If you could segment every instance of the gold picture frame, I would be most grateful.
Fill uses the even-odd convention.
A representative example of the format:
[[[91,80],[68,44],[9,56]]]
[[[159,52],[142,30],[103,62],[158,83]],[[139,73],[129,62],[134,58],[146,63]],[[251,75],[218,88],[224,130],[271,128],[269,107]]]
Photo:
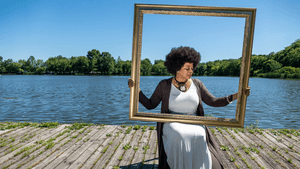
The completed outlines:
[[[134,82],[135,85],[130,90],[129,120],[149,121],[160,122],[177,122],[212,126],[229,127],[244,127],[245,112],[247,97],[242,91],[248,87],[253,40],[256,12],[256,8],[247,8],[225,7],[192,6],[164,5],[135,4],[134,15],[133,43],[132,50],[132,57],[131,78]],[[139,98],[140,73],[142,40],[143,18],[143,14],[158,14],[181,15],[204,16],[229,17],[234,17],[245,18],[245,22],[244,35],[239,82],[237,103],[235,119],[211,117],[182,115],[172,114],[138,112]]]

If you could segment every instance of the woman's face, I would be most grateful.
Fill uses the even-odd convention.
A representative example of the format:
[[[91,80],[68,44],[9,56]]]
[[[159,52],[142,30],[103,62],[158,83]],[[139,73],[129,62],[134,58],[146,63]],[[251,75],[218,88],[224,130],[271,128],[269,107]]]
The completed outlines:
[[[176,77],[176,78],[180,78],[176,80],[180,80],[179,79],[185,80],[190,79],[193,73],[193,68],[194,70],[193,63],[186,62],[181,69],[177,72]]]

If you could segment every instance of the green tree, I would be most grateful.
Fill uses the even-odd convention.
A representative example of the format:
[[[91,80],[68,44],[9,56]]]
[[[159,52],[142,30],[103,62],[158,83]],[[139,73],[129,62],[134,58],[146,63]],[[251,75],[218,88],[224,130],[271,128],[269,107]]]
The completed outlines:
[[[251,58],[250,76],[257,76],[257,74],[262,73],[264,73],[264,64],[267,60],[267,56],[265,55],[252,55]]]
[[[30,56],[27,60],[27,61],[25,65],[25,70],[29,72],[35,72],[37,66],[36,65],[36,61],[34,56]]]
[[[6,68],[4,66],[3,58],[4,57],[0,56],[0,73],[6,72]]]
[[[210,62],[206,62],[206,70],[204,74],[205,76],[209,76],[211,71],[211,69],[213,66],[213,62],[209,61]]]
[[[300,39],[297,40],[289,46],[287,47],[283,50],[278,52],[272,56],[272,59],[282,64],[284,66],[282,67],[289,66],[296,67],[300,67]]]
[[[240,76],[241,60],[242,59],[233,59],[235,60],[231,60],[229,65],[228,66],[227,70],[225,71],[228,71],[229,76]]]
[[[282,66],[282,64],[274,60],[270,59],[268,60],[263,63],[264,67],[264,72],[272,72],[277,70],[281,68]]]
[[[120,56],[119,56],[116,62],[115,69],[114,70],[115,74],[119,74],[117,75],[123,74],[123,66],[125,63],[125,61],[121,60]]]
[[[147,58],[141,61],[141,65],[140,69],[142,77],[143,76],[147,76],[151,75],[151,71],[152,67],[151,61]]]
[[[63,73],[67,71],[70,66],[70,62],[67,58],[60,55],[56,56],[58,57],[51,57],[43,64],[48,68],[45,70],[52,72],[59,73],[57,72],[62,73]]]
[[[103,74],[107,75],[111,75],[114,71],[114,67],[116,63],[114,58],[113,58],[109,52],[102,52],[103,65],[102,70]]]
[[[5,72],[6,72],[10,73],[10,69],[7,67],[14,62],[13,61],[12,59],[6,59],[8,60],[4,60],[2,64],[5,70]]]
[[[300,68],[296,68],[291,66],[284,66],[286,67],[282,67],[282,68],[275,71],[275,72],[283,74],[291,74],[298,73],[299,75],[300,71]]]
[[[46,67],[38,67],[35,72],[35,74],[43,75],[46,70]]]
[[[25,71],[29,71],[25,68],[27,68],[27,61],[24,59],[19,59],[18,63],[22,64],[21,65],[21,69]]]
[[[76,65],[77,68],[79,73],[89,73],[90,67],[89,65],[90,61],[87,57],[83,56],[79,56],[77,60]]]
[[[91,72],[89,71],[93,71],[97,70],[95,68],[95,64],[100,62],[98,61],[101,60],[101,54],[99,50],[93,49],[90,51],[88,51],[87,57],[89,60],[89,66],[88,71]],[[98,66],[100,65],[96,65],[96,67]]]
[[[73,73],[78,72],[77,63],[76,65],[78,58],[73,56],[70,58],[70,61],[69,68],[68,68],[72,74]]]
[[[170,73],[168,73],[168,72],[165,65],[164,66],[164,61],[162,60],[155,60],[154,64],[155,63],[152,67],[152,71],[154,75],[170,75]]]
[[[219,68],[217,72],[217,75],[220,76],[230,76],[229,71],[230,67],[228,66],[230,66],[230,62],[228,60],[224,60],[220,62]]]
[[[45,72],[46,72],[45,62],[43,60],[39,59],[37,60],[36,61],[36,69],[34,73],[36,74],[43,75],[44,73]]]
[[[96,57],[95,66],[96,70],[101,72],[102,74],[104,71],[104,59],[102,55],[101,54],[97,56]]]
[[[58,69],[58,63],[59,65],[57,57],[50,57],[45,63],[45,64],[47,68],[46,70],[50,72],[54,72],[57,73]]]
[[[215,76],[239,76],[240,72],[241,59],[229,59],[227,60],[220,60],[212,61],[205,63],[200,63],[195,71],[195,73],[200,75]]]
[[[13,62],[9,63],[6,67],[7,72],[14,73],[22,73],[23,71],[21,68],[21,64],[16,62]]]
[[[194,72],[194,75],[197,76],[203,76],[206,70],[206,66],[207,67],[205,63],[199,63]]]
[[[126,60],[122,67],[122,70],[123,74],[127,74],[125,75],[131,74],[131,61],[127,60]]]
[[[154,63],[155,64],[163,63],[163,65],[165,61],[161,59],[159,60],[155,60]],[[172,49],[173,51],[173,48]],[[175,48],[174,47],[174,49],[175,49]]]
[[[70,63],[69,64],[69,59],[65,58],[67,57],[63,57],[60,55],[58,56],[57,57],[57,62],[58,60],[57,68],[56,68],[58,72],[63,73],[65,73],[69,67]]]
[[[36,66],[37,68],[41,67],[45,67],[45,63],[42,59],[38,59],[36,62]]]

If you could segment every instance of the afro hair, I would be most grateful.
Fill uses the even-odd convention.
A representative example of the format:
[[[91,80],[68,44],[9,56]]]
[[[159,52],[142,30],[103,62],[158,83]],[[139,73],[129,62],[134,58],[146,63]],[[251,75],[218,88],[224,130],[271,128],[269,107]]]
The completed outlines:
[[[166,60],[164,63],[164,64],[166,67],[168,72],[174,75],[176,75],[176,72],[180,70],[185,63],[193,63],[193,68],[196,69],[196,68],[199,63],[201,59],[201,57],[200,53],[195,50],[194,48],[188,47],[183,47],[181,46],[177,48],[172,48],[170,53],[167,55],[166,56]]]

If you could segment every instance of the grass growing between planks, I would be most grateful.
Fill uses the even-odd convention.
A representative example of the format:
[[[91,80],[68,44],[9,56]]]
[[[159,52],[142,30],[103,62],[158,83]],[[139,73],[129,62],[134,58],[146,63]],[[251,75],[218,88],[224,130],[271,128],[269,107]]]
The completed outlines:
[[[0,168],[9,168],[7,167],[15,168],[19,168],[38,157],[48,150],[49,150],[64,139],[68,138],[71,134],[64,134],[73,131],[78,131],[83,129],[78,135],[80,134],[89,127],[94,124],[80,123],[74,123],[59,130],[63,131],[54,136],[54,138],[48,137],[41,139],[39,134],[43,133],[46,130],[53,128],[53,132],[60,124],[57,122],[45,122],[41,123],[23,122],[0,122],[0,130],[11,130],[1,134],[9,134],[13,132],[9,139],[0,136],[0,141],[1,149],[0,158],[8,159],[4,161],[0,161]],[[25,133],[19,132],[15,129],[20,129],[25,127],[29,127],[30,128],[24,129]],[[58,149],[51,151],[47,156],[47,157]],[[74,139],[74,136],[68,139],[70,140]],[[55,139],[60,138],[59,141]],[[12,156],[9,154],[13,153]],[[16,131],[15,133],[12,131]],[[24,158],[29,157],[31,158]],[[39,150],[39,152],[36,151]]]
[[[299,132],[300,130],[290,129],[265,129],[259,128],[257,119],[256,124],[251,125],[244,128],[235,128],[217,127],[215,131],[215,129],[210,128],[214,135],[218,134],[229,142],[230,146],[228,145],[221,145],[220,150],[226,151],[230,158],[229,161],[234,163],[236,167],[240,168],[236,162],[237,158],[238,159],[244,162],[246,168],[256,168],[256,167],[263,168],[267,168],[263,165],[268,161],[262,162],[262,160],[271,156],[271,160],[280,165],[284,167],[289,163],[289,167],[293,166],[294,168],[300,164],[295,160],[300,155],[299,148],[296,146],[298,142],[300,134]],[[229,153],[230,149],[234,149],[234,153],[238,156],[231,156],[232,153]],[[255,167],[253,165],[259,165]]]
[[[43,127],[50,128],[54,128],[58,126],[60,124],[57,122],[45,122],[41,123],[29,122],[0,122],[0,130],[5,130],[18,128],[31,127],[36,127],[45,128]]]
[[[55,122],[38,123],[22,122],[4,122],[0,124],[5,130],[9,128],[11,129],[0,136],[0,158],[6,155],[5,153],[13,155],[6,161],[0,161],[0,168],[25,168],[40,167],[46,161],[53,164],[56,158],[62,159],[65,158],[63,153],[75,145],[85,144],[86,141],[92,144],[95,140],[89,135],[94,134],[96,130],[109,129],[111,126],[89,124],[87,123],[75,123],[68,125],[59,127],[59,123]],[[300,155],[299,142],[299,130],[291,129],[260,129],[258,123],[244,128],[228,128],[224,127],[210,128],[213,133],[223,140],[224,145],[220,145],[221,152],[227,154],[228,161],[228,165],[232,165],[238,168],[271,168],[264,165],[264,159],[272,160],[274,165],[275,164],[292,168],[299,165],[296,157]],[[91,151],[91,153],[86,160],[87,162],[92,154],[97,153],[90,160],[92,165],[98,162],[97,166],[119,168],[124,165],[129,165],[133,162],[143,168],[145,160],[149,165],[149,154],[156,154],[157,145],[149,142],[152,133],[155,128],[154,126],[143,126],[135,125],[131,126],[121,125],[117,130],[110,130],[103,132],[103,137],[101,143],[98,140],[94,147],[95,151]],[[40,134],[46,134],[45,130],[50,133],[55,130],[58,130],[50,136],[41,138]],[[84,168],[85,161],[77,165]],[[144,132],[148,133],[143,139],[141,142]],[[126,135],[126,142],[123,141]],[[100,164],[99,160],[104,162]],[[28,126],[33,128],[26,128]]]
[[[6,130],[18,128],[31,127],[48,128],[55,128],[61,124],[57,122],[44,122],[40,123],[34,122],[10,122],[6,121],[8,122],[0,122],[0,130]],[[69,126],[70,131],[71,130],[77,130],[82,128],[86,126],[91,126],[95,124],[91,123],[80,123],[76,122]],[[104,125],[99,125],[102,126]]]

